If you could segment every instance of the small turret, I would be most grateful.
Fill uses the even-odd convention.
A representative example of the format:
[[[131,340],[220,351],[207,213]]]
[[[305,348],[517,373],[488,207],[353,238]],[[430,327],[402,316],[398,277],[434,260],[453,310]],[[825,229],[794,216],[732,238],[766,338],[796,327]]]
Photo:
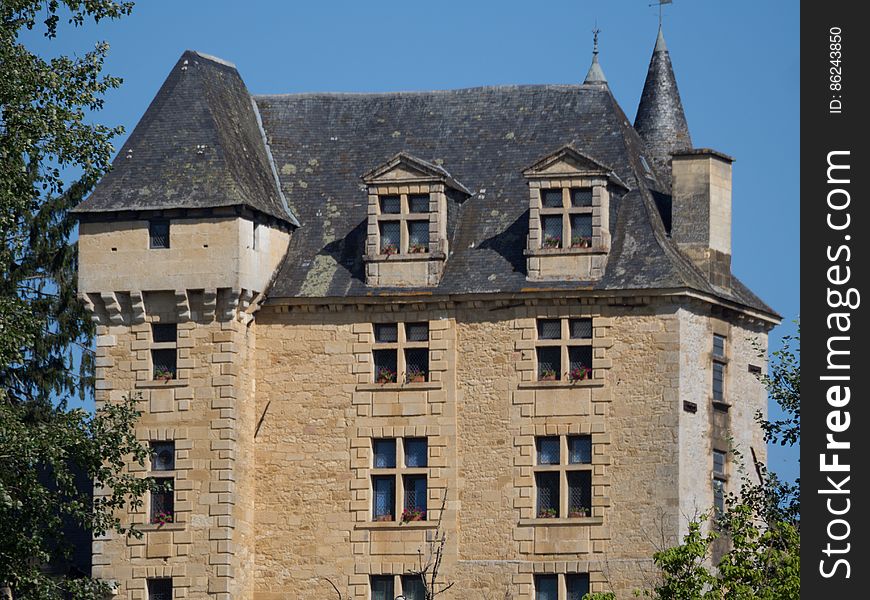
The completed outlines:
[[[692,143],[670,58],[661,27],[660,27],[649,67],[635,121],[634,127],[645,143],[657,171],[664,181],[669,183],[671,176],[671,154],[692,149]]]

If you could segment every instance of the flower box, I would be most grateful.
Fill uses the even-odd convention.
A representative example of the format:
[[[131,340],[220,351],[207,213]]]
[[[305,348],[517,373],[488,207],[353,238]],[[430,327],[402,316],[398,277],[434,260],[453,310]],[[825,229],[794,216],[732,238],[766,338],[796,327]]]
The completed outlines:
[[[381,247],[381,253],[388,256],[393,255],[398,253],[398,247],[394,244],[387,244]]]
[[[174,516],[172,513],[164,512],[160,512],[152,516],[151,523],[156,525],[161,526],[165,524],[174,522]]]
[[[174,379],[174,373],[168,369],[162,368],[157,368],[154,373],[154,380],[159,381],[167,382]]]
[[[571,248],[592,248],[592,238],[590,237],[577,236],[572,238]]]
[[[409,253],[413,254],[426,253],[428,252],[428,247],[424,244],[411,244],[409,247]]]
[[[578,509],[569,511],[568,516],[570,518],[582,518],[589,517],[589,508],[580,508]]]
[[[426,518],[426,512],[421,509],[405,509],[402,514],[401,518],[402,522],[407,522],[424,521]]]
[[[558,514],[556,509],[545,509],[538,512],[538,518],[557,518]]]
[[[386,367],[381,367],[383,368],[379,368],[376,374],[376,383],[383,384],[396,382],[396,372]]]
[[[543,239],[542,247],[548,249],[558,248],[561,247],[561,238],[558,237],[548,236]]]
[[[555,371],[551,370],[545,370],[540,373],[539,380],[542,381],[556,381],[557,377]]]
[[[376,522],[391,522],[394,520],[392,514],[385,514],[383,515],[379,515],[374,518],[375,523]]]
[[[572,368],[568,375],[569,381],[573,383],[578,381],[582,381],[591,378],[591,369],[590,369],[582,365],[581,366]]]

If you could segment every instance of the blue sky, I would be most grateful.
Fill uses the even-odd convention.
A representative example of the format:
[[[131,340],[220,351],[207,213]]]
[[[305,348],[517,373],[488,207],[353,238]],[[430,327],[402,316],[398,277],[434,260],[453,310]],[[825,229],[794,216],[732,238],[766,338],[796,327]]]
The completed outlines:
[[[105,70],[124,79],[124,86],[109,95],[99,122],[123,125],[130,133],[182,51],[191,48],[235,62],[252,94],[322,91],[387,91],[459,88],[484,85],[582,82],[590,62],[593,26],[600,27],[601,62],[613,93],[630,119],[634,118],[658,24],[658,10],[648,6],[653,0],[496,1],[448,0],[432,3],[387,0],[298,2],[221,0],[172,2],[155,0],[139,2],[130,17],[71,32],[65,28],[52,43],[28,34],[31,46],[46,54],[87,51],[96,40],[106,40],[112,46]],[[733,271],[786,319],[772,334],[770,347],[777,348],[781,335],[795,332],[791,322],[799,313],[799,3],[793,1],[679,0],[665,7],[664,30],[695,147],[712,147],[735,157],[733,189]],[[789,478],[797,475],[797,450],[770,449],[770,466]]]

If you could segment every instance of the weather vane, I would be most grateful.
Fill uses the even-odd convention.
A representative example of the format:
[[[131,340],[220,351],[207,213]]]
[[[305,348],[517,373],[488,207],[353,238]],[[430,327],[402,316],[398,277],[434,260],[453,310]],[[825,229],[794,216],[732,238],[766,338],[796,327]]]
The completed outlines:
[[[597,27],[597,23],[595,27],[592,31],[594,43],[593,52],[594,54],[598,54],[598,36],[601,30]]]
[[[659,26],[661,29],[663,17],[663,5],[668,4],[672,4],[674,0],[658,0],[654,3],[649,5],[649,7],[658,6],[659,10]]]

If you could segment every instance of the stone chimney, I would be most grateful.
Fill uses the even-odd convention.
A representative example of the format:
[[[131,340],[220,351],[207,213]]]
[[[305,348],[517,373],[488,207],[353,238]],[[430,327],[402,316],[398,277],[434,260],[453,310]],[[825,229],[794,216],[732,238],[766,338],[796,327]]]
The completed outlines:
[[[684,252],[707,276],[714,285],[729,288],[731,284],[731,225],[732,157],[711,149],[702,148],[672,153],[672,238]]]

